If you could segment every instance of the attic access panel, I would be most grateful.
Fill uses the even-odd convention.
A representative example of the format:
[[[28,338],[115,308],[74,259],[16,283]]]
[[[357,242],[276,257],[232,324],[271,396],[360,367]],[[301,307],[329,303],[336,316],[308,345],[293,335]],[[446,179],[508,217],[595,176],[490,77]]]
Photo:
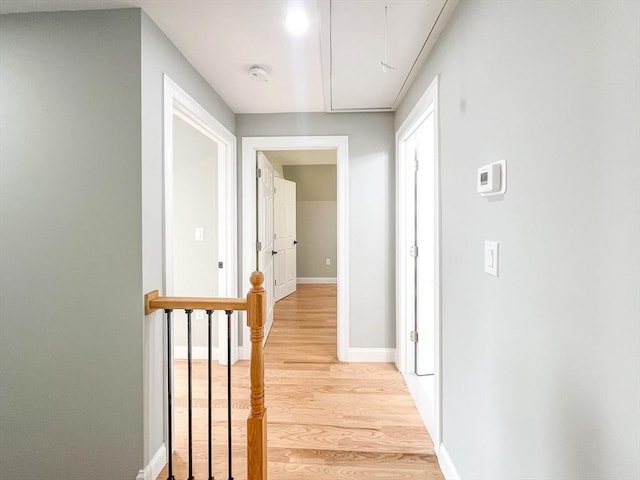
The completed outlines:
[[[331,110],[391,110],[396,107],[401,93],[413,68],[419,66],[418,58],[448,0],[390,0],[386,2],[378,0],[332,0],[330,7]],[[387,62],[396,69],[384,73],[380,62],[385,57],[385,4],[388,8]]]

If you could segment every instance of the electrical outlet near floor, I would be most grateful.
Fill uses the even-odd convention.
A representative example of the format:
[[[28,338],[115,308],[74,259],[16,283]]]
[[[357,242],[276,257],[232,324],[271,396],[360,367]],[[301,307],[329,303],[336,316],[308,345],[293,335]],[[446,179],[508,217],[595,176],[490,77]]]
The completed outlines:
[[[331,259],[329,258],[325,258],[325,264],[326,266],[330,266],[331,264]]]

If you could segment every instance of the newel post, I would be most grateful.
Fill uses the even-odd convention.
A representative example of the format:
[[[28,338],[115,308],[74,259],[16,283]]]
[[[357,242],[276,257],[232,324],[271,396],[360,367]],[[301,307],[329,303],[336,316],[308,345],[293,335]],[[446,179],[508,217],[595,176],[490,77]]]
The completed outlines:
[[[247,421],[247,430],[248,480],[267,480],[267,417],[264,402],[264,364],[263,349],[264,327],[266,316],[266,293],[263,287],[264,275],[260,272],[253,272],[250,279],[252,287],[247,296],[247,322],[251,332],[251,341],[252,345],[250,370],[251,392],[251,408],[250,415]]]

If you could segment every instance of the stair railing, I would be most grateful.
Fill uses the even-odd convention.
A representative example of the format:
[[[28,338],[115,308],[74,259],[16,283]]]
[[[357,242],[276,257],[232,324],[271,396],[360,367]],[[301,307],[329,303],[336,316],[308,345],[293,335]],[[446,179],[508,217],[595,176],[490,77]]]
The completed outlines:
[[[264,327],[266,316],[266,293],[263,287],[264,275],[260,272],[254,272],[250,278],[252,287],[245,298],[160,297],[157,290],[145,295],[145,316],[159,309],[165,310],[167,322],[167,360],[168,450],[168,480],[174,480],[172,455],[173,449],[172,440],[173,434],[171,368],[172,359],[171,350],[172,310],[184,310],[187,316],[188,392],[188,458],[189,480],[194,480],[193,473],[191,378],[191,316],[194,310],[203,310],[207,312],[209,338],[208,365],[208,480],[214,480],[212,468],[212,415],[211,411],[212,391],[211,381],[212,375],[212,350],[211,346],[212,330],[212,316],[214,311],[225,311],[227,319],[227,383],[228,457],[229,480],[233,480],[232,470],[231,421],[231,336],[230,332],[231,316],[234,311],[247,311],[247,323],[251,331],[250,395],[251,409],[247,424],[247,480],[267,480],[267,416],[264,401],[264,362],[263,349]]]

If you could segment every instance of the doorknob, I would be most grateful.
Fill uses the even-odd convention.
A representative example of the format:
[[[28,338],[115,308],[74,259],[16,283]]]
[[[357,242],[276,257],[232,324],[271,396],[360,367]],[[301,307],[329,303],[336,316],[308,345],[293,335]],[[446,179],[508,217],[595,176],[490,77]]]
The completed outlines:
[[[272,255],[274,255],[278,254],[278,251],[272,250]]]
[[[293,243],[295,245],[297,245],[299,242],[296,240],[294,240]]]

